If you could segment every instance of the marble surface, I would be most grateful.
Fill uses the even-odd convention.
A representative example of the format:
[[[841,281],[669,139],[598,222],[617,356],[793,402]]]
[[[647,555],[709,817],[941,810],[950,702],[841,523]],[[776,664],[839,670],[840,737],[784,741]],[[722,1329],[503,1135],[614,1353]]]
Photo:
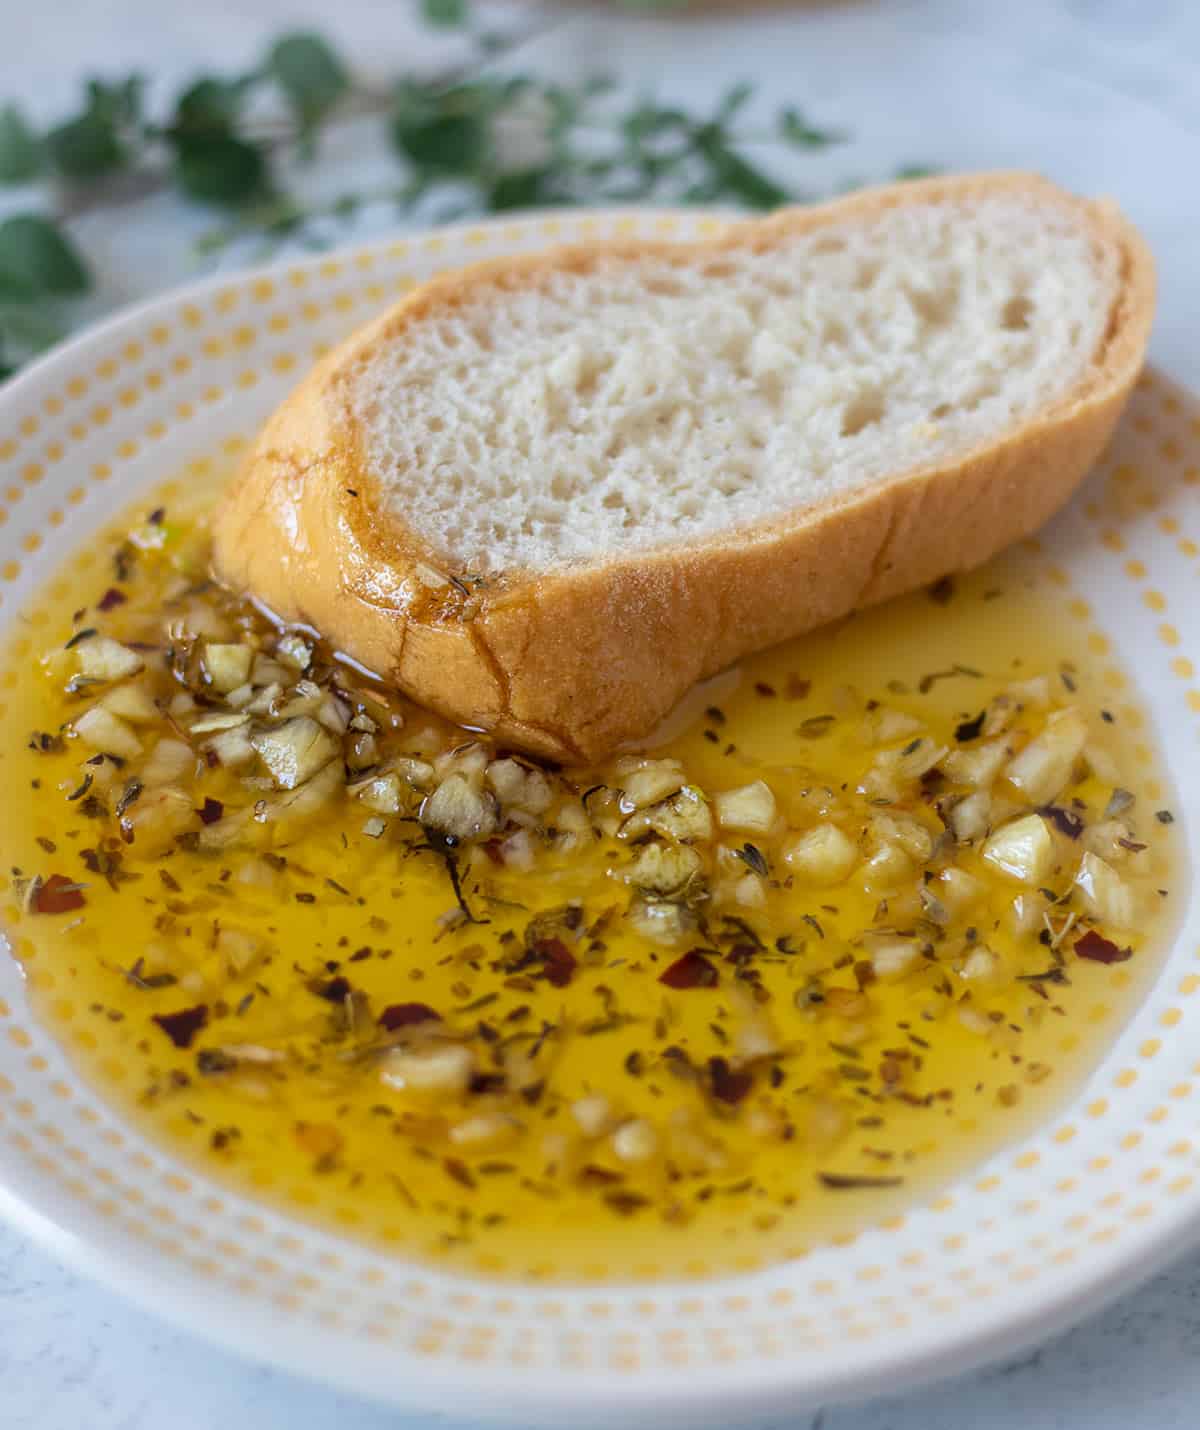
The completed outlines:
[[[1200,196],[1192,180],[1200,137],[1200,6],[1187,0],[866,0],[731,7],[695,19],[663,23],[573,9],[520,57],[550,74],[575,74],[583,63],[615,72],[630,84],[699,104],[736,79],[754,77],[762,105],[798,100],[814,119],[854,131],[854,141],[813,161],[761,154],[813,193],[888,174],[908,162],[953,167],[1035,167],[1085,191],[1113,193],[1147,232],[1159,257],[1162,297],[1153,357],[1177,378],[1200,383],[1200,346],[1191,338],[1200,310],[1200,268],[1195,245]],[[162,1325],[64,1269],[13,1232],[0,1227],[0,1425],[6,1430],[325,1430],[412,1430],[451,1422],[403,1416],[241,1361]],[[1014,1362],[899,1398],[771,1423],[773,1430],[1062,1430],[1191,1430],[1200,1417],[1200,1255],[1195,1255],[1076,1329]],[[141,69],[166,88],[201,66],[246,64],[281,25],[310,24],[328,30],[360,69],[382,78],[407,66],[453,64],[460,41],[421,32],[400,0],[198,0],[187,6],[142,0],[49,0],[35,10],[2,0],[10,40],[0,64],[0,96],[17,98],[48,119],[70,104],[82,73]],[[92,314],[150,295],[198,273],[190,242],[212,219],[170,198],[81,218],[76,230],[100,272]],[[303,185],[316,194],[370,181],[380,162],[351,124],[340,131]],[[395,228],[395,216],[382,207],[364,213],[347,239]],[[500,24],[522,14],[516,0],[483,0]],[[18,192],[5,194],[0,214],[31,199]],[[222,257],[228,265],[253,257],[242,248]]]

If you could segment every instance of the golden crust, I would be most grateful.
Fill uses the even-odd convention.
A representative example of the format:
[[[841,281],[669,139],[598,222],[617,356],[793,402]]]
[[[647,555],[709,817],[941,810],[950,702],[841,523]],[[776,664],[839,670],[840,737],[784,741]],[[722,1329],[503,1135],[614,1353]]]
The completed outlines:
[[[1154,264],[1141,238],[1111,204],[1074,199],[1035,175],[995,174],[907,183],[741,225],[695,251],[770,247],[782,237],[903,204],[1013,192],[1072,209],[1121,257],[1120,285],[1106,335],[1088,371],[1072,390],[1017,428],[959,459],[904,473],[837,501],[712,538],[540,573],[514,573],[473,591],[430,576],[447,568],[440,554],[378,506],[346,395],[346,375],[428,311],[461,301],[482,278],[520,285],[553,268],[581,271],[615,246],[578,247],[481,263],[426,284],[323,360],[269,421],[216,516],[215,561],[222,580],[254,594],[282,619],[309,623],[353,657],[431,708],[518,747],[552,758],[588,761],[650,731],[691,685],[742,656],[870,604],[975,565],[1036,529],[1066,501],[1107,443],[1142,365],[1154,307]],[[629,253],[679,252],[681,245],[621,244]]]

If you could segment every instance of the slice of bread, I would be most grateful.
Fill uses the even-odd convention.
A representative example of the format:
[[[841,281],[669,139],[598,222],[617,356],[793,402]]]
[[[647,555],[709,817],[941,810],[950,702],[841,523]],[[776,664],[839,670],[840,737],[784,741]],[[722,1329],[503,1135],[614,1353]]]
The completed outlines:
[[[1036,529],[1067,499],[1106,443],[1142,365],[1155,297],[1152,261],[1140,237],[1109,203],[1079,201],[1032,175],[1001,174],[906,183],[736,226],[715,242],[602,244],[482,263],[428,282],[325,359],[268,423],[215,520],[216,570],[286,620],[312,624],[349,655],[444,715],[521,748],[564,761],[590,760],[650,731],[692,684],[752,651],[980,561]]]

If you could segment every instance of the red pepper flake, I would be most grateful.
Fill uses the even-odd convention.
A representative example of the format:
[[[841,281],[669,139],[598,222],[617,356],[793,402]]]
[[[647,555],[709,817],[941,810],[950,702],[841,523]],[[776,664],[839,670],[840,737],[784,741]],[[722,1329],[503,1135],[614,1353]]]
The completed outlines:
[[[492,838],[483,843],[482,848],[489,859],[494,865],[503,866],[505,861],[502,851],[502,840]]]
[[[1132,947],[1122,948],[1096,931],[1090,930],[1075,942],[1074,947],[1077,957],[1107,965],[1128,961],[1132,956]]]
[[[557,988],[566,987],[571,981],[577,966],[577,961],[564,942],[557,938],[543,938],[535,941],[532,950],[536,957],[540,959],[543,965],[544,976],[551,985]]]
[[[408,1002],[390,1005],[379,1014],[378,1021],[379,1025],[389,1032],[429,1021],[440,1021],[440,1015],[432,1008],[420,1002]]]
[[[127,602],[127,596],[117,588],[111,587],[104,594],[98,603],[98,610],[105,612],[110,611],[116,607]]]
[[[208,1005],[202,1004],[172,1014],[154,1015],[152,1019],[166,1034],[175,1047],[181,1049],[189,1048],[196,1034],[206,1026],[208,1018]]]
[[[40,914],[57,914],[73,911],[83,907],[86,901],[81,886],[68,877],[60,874],[54,874],[38,885],[31,901],[32,912]]]
[[[673,962],[659,977],[659,982],[673,989],[681,990],[716,986],[719,981],[718,968],[698,949],[692,949]]]
[[[210,825],[220,820],[224,812],[224,806],[222,802],[210,797],[206,797],[202,807],[196,811],[202,823],[206,825]]]
[[[741,1101],[750,1091],[753,1085],[753,1074],[746,1070],[733,1070],[725,1058],[714,1056],[709,1059],[707,1064],[713,1096],[723,1102],[733,1105]]]

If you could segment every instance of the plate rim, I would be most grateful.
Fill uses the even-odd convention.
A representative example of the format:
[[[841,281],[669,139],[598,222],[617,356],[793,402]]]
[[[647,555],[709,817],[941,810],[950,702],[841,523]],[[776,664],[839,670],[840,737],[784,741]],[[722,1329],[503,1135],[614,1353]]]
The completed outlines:
[[[0,1183],[0,1214],[61,1261],[178,1326],[235,1353],[313,1379],[412,1408],[455,1409],[494,1419],[551,1421],[566,1410],[587,1422],[591,1415],[687,1413],[692,1423],[722,1423],[736,1416],[850,1400],[912,1387],[941,1376],[956,1375],[1017,1352],[1103,1307],[1200,1241],[1200,1193],[1116,1248],[1098,1249],[1091,1273],[1068,1267],[1053,1292],[1039,1290],[1023,1315],[1007,1314],[998,1327],[986,1316],[922,1350],[903,1346],[891,1356],[884,1340],[871,1348],[868,1367],[831,1368],[823,1382],[790,1378],[786,1359],[757,1361],[743,1384],[717,1367],[691,1367],[686,1375],[646,1369],[633,1379],[554,1365],[524,1372],[492,1361],[466,1371],[449,1358],[418,1359],[390,1346],[394,1367],[419,1366],[422,1389],[416,1396],[382,1385],[348,1381],[338,1364],[324,1364],[303,1352],[325,1334],[312,1326],[280,1328],[263,1306],[239,1304],[235,1314],[215,1315],[215,1303],[230,1306],[220,1293],[202,1285],[196,1298],[172,1295],[171,1278],[160,1285],[153,1275],[97,1241],[82,1238],[5,1183]],[[454,244],[468,231],[539,223],[547,214],[523,214],[379,236],[320,254],[207,276],[124,308],[85,329],[29,365],[0,391],[0,414],[17,412],[64,366],[225,287],[275,279],[297,267],[313,269],[331,258],[346,264],[359,254],[381,252],[398,238],[415,243],[435,232]],[[674,218],[693,224],[707,217],[722,225],[736,217],[720,210],[622,208],[571,210],[568,219],[591,218],[601,222]],[[242,1330],[249,1321],[265,1331],[248,1347]],[[13,612],[6,610],[0,622],[6,629]],[[657,1294],[663,1282],[645,1288]]]

